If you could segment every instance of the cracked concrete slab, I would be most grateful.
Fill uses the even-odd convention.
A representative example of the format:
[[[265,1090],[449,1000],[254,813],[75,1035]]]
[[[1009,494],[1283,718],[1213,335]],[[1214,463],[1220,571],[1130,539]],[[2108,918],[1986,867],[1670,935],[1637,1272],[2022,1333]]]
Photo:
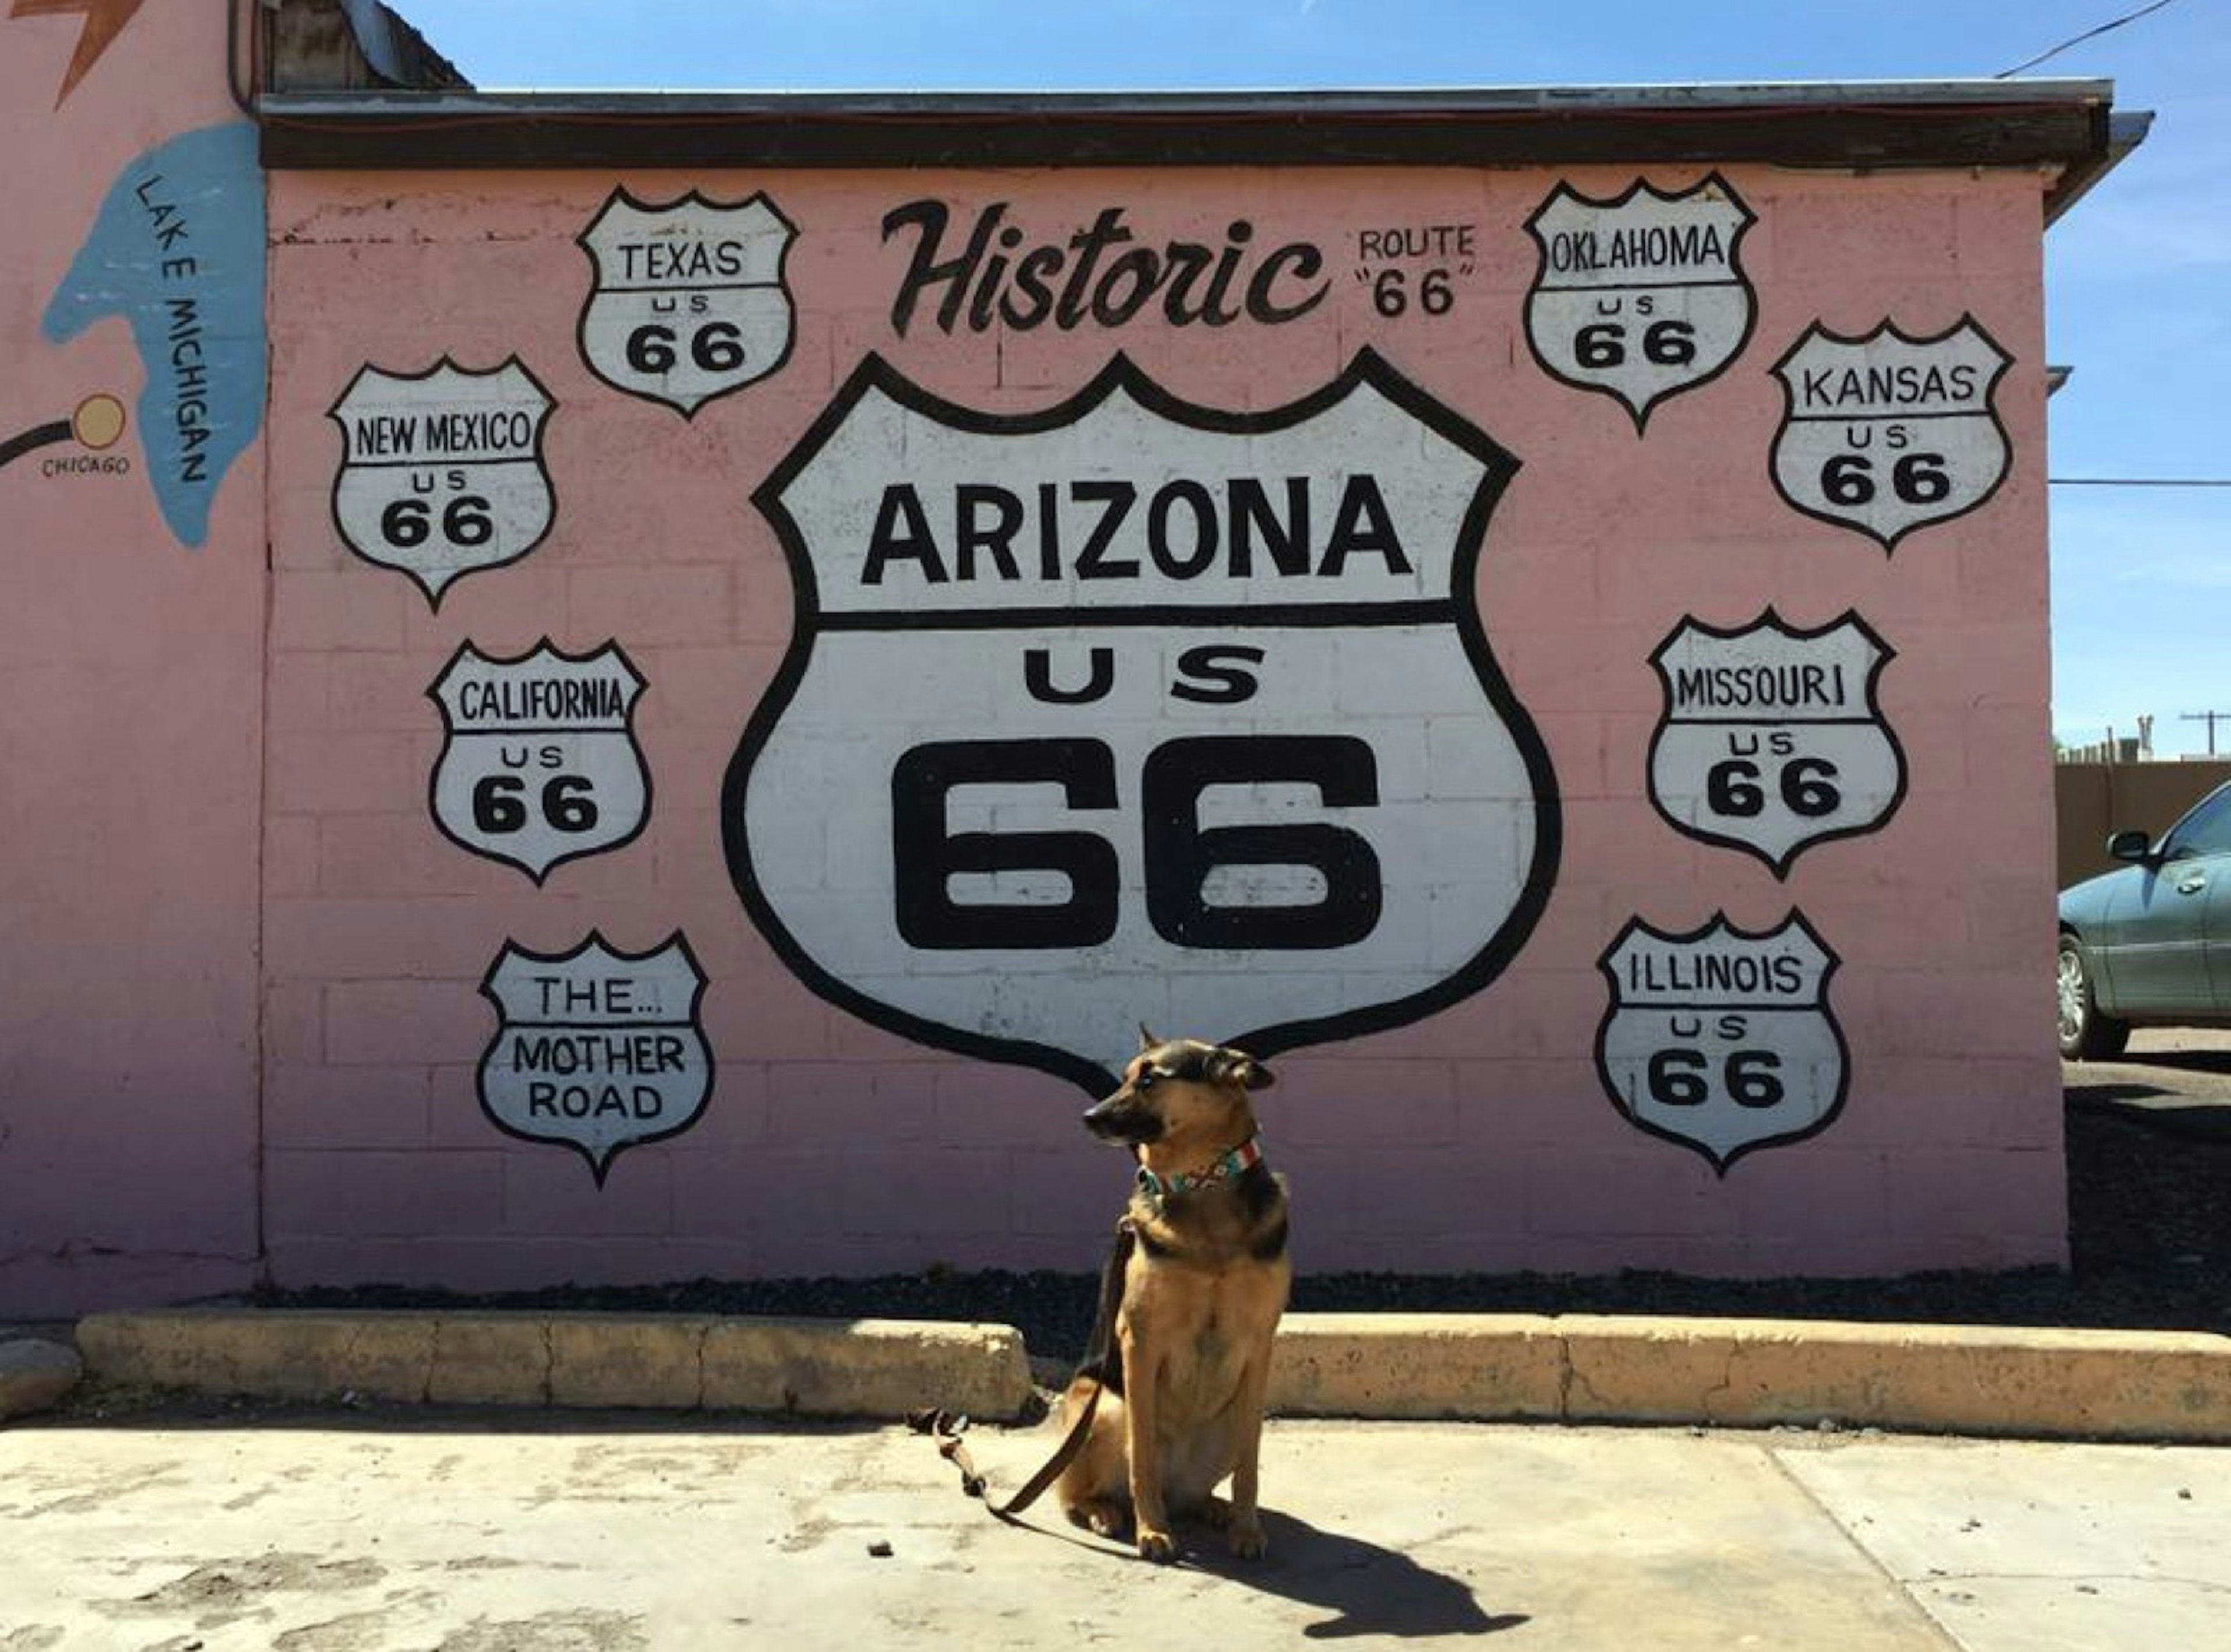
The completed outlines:
[[[242,1420],[165,1410],[39,1421],[0,1436],[0,1648],[200,1643],[206,1652],[493,1652],[494,1648],[1033,1647],[1136,1639],[1137,1625],[1182,1625],[1186,1639],[1236,1646],[1490,1636],[1543,1652],[1647,1646],[1653,1652],[2087,1652],[2111,1621],[2115,1647],[2231,1645],[2216,1454],[2196,1449],[1996,1444],[1845,1436],[1437,1423],[1272,1423],[1263,1449],[1270,1559],[1231,1562],[1210,1532],[1181,1528],[1187,1561],[1162,1570],[1067,1527],[1049,1504],[1011,1527],[967,1498],[930,1443],[896,1428],[849,1429],[591,1411],[497,1412],[415,1406],[351,1413],[275,1406]],[[1051,1446],[1053,1429],[978,1429],[971,1444],[996,1494],[1018,1485]]]

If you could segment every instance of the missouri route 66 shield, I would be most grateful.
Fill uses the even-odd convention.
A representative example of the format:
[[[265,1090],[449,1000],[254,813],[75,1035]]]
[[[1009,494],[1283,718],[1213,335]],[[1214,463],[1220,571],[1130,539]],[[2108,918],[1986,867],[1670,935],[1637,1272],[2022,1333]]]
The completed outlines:
[[[1740,1156],[1760,1147],[1800,1140],[1824,1130],[1842,1107],[1848,1083],[1848,1051],[1827,1001],[1827,984],[1840,963],[1800,912],[1793,912],[1778,928],[1760,934],[1735,929],[1722,914],[1688,933],[1662,933],[1638,918],[1630,920],[1599,962],[1612,987],[1610,1009],[1598,1032],[1599,1074],[1615,1105],[1638,1128],[1701,1153],[1723,1175]]]
[[[1995,389],[2014,359],[1969,315],[1942,334],[1909,336],[1886,319],[1864,337],[1844,338],[1814,322],[1773,369],[1785,392],[1785,416],[1774,442],[1770,463],[1775,484],[1788,505],[1806,514],[1867,534],[1890,552],[1907,532],[1975,511],[1995,494],[2007,474],[2011,446],[1995,405]]]
[[[692,419],[701,406],[773,373],[787,360],[793,342],[793,307],[784,281],[784,263],[796,229],[763,193],[734,204],[714,202],[695,191],[662,206],[649,206],[619,188],[579,239],[595,266],[595,283],[579,319],[579,344],[585,362],[597,376],[620,390],[669,404]]]
[[[1071,400],[1038,414],[993,416],[934,398],[870,355],[755,496],[789,554],[799,602],[792,649],[745,731],[722,802],[729,867],[747,909],[782,958],[815,991],[865,1018],[924,1042],[1053,1072],[1096,1092],[1135,1047],[1141,1021],[1270,1052],[1413,1021],[1482,988],[1515,954],[1546,900],[1559,844],[1555,786],[1542,745],[1491,656],[1475,598],[1475,566],[1493,503],[1516,466],[1503,448],[1367,351],[1321,392],[1270,412],[1220,412],[1176,399],[1122,357]]]
[[[1811,844],[1874,831],[1893,813],[1904,793],[1904,758],[1874,698],[1875,681],[1893,652],[1853,611],[1811,632],[1788,627],[1770,608],[1750,626],[1728,631],[1686,618],[1651,656],[1665,694],[1665,711],[1650,749],[1649,780],[1652,803],[1677,831],[1755,854],[1783,877],[1798,854]]]
[[[1656,402],[1716,378],[1740,354],[1755,325],[1754,295],[1739,261],[1740,242],[1756,216],[1724,178],[1713,172],[1686,190],[1668,194],[1639,179],[1613,200],[1591,199],[1561,183],[1526,223],[1540,258],[1525,313],[1529,346],[1543,370],[1566,384],[1614,396],[1626,404],[1639,433]]]
[[[618,848],[641,833],[648,815],[651,787],[630,719],[645,681],[623,651],[611,642],[586,655],[566,655],[545,639],[528,655],[511,660],[488,658],[468,642],[461,646],[428,692],[440,710],[446,739],[430,784],[433,819],[445,836],[470,852],[518,867],[539,885],[561,862]]]
[[[488,372],[469,372],[445,358],[421,373],[398,375],[368,365],[358,372],[328,415],[341,429],[345,455],[332,493],[334,523],[345,544],[365,560],[408,573],[436,607],[448,584],[463,575],[516,562],[541,542],[552,526],[556,504],[541,443],[553,399],[515,356]]]

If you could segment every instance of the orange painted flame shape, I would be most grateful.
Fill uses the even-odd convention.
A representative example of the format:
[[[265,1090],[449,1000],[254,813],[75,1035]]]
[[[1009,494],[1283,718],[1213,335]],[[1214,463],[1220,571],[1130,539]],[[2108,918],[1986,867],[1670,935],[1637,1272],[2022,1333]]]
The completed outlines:
[[[81,32],[55,106],[58,110],[85,76],[135,17],[146,0],[14,0],[9,15],[12,19],[77,14],[84,18]]]

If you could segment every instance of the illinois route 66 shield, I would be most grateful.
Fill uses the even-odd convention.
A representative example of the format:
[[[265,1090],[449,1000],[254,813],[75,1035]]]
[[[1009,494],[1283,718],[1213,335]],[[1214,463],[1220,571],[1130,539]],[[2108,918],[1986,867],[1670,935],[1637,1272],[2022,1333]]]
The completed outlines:
[[[1890,552],[1907,532],[1976,510],[1996,492],[2008,473],[2011,444],[1995,409],[1995,390],[2014,359],[1969,315],[1933,337],[1910,337],[1886,319],[1864,337],[1846,339],[1814,322],[1773,369],[1785,392],[1785,415],[1772,447],[1771,467],[1775,485],[1788,503],[1804,513],[1866,533]]]
[[[1651,656],[1665,694],[1665,711],[1651,747],[1649,771],[1652,801],[1669,823],[1685,835],[1753,853],[1783,877],[1798,854],[1813,843],[1875,831],[1894,811],[1904,795],[1904,758],[1874,698],[1875,683],[1893,651],[1853,611],[1812,632],[1788,628],[1770,608],[1751,626],[1726,631],[1686,618]]]
[[[1611,1006],[1598,1032],[1599,1074],[1615,1105],[1639,1128],[1699,1152],[1723,1175],[1739,1157],[1757,1148],[1801,1140],[1824,1129],[1841,1109],[1848,1083],[1848,1049],[1827,1002],[1827,984],[1840,963],[1800,912],[1793,912],[1777,929],[1756,934],[1733,928],[1721,913],[1696,931],[1669,935],[1633,918],[1599,962],[1611,985]]]
[[[1740,242],[1756,217],[1724,178],[1713,172],[1686,190],[1667,194],[1640,179],[1610,201],[1587,197],[1561,182],[1526,223],[1540,257],[1526,312],[1529,344],[1544,371],[1578,388],[1607,393],[1624,402],[1640,433],[1655,403],[1717,378],[1741,352],[1755,326],[1754,294],[1738,259]]]
[[[796,230],[763,193],[735,203],[715,203],[695,192],[654,208],[622,190],[617,189],[579,240],[595,266],[596,281],[579,321],[579,344],[585,362],[598,377],[623,391],[669,404],[692,419],[701,406],[775,372],[787,359],[793,342],[793,307],[784,281],[784,262]]]
[[[1270,412],[1220,412],[1176,399],[1122,357],[1069,402],[1033,415],[989,415],[931,397],[871,355],[755,495],[790,556],[799,601],[792,649],[746,728],[722,800],[730,870],[748,912],[787,965],[824,997],[910,1038],[1105,1087],[1146,1020],[1271,1052],[1413,1021],[1484,987],[1515,954],[1547,900],[1559,844],[1555,785],[1542,743],[1494,664],[1475,600],[1475,566],[1490,513],[1516,462],[1491,439],[1367,352],[1321,392]]]
[[[566,1145],[582,1153],[600,1188],[616,1156],[628,1147],[674,1136],[696,1122],[711,1093],[715,1061],[698,1020],[707,977],[680,932],[650,952],[632,954],[614,950],[593,930],[579,945],[564,954],[541,955],[507,941],[480,988],[497,1009],[501,1024],[477,1070],[482,1111],[497,1128],[517,1138]]]
[[[441,711],[446,740],[430,783],[432,815],[442,834],[469,851],[518,867],[539,885],[559,863],[620,847],[641,833],[651,796],[648,774],[630,725],[633,709],[645,681],[616,643],[580,656],[565,655],[545,639],[528,655],[508,661],[482,655],[469,642],[461,646],[428,692]]]
[[[541,446],[553,398],[514,355],[492,371],[468,372],[446,358],[418,374],[394,374],[368,365],[359,371],[328,414],[341,429],[345,455],[332,493],[334,524],[344,542],[360,558],[409,574],[436,607],[448,584],[461,576],[518,561],[546,538],[554,516],[554,494]]]

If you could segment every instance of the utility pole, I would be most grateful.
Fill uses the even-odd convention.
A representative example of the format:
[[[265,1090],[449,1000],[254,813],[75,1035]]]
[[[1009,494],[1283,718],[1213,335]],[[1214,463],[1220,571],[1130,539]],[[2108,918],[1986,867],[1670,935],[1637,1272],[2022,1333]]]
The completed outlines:
[[[2212,710],[2198,713],[2181,713],[2181,720],[2205,721],[2208,726],[2208,756],[2214,757],[2217,752],[2215,730],[2218,721],[2231,722],[2231,712]]]

